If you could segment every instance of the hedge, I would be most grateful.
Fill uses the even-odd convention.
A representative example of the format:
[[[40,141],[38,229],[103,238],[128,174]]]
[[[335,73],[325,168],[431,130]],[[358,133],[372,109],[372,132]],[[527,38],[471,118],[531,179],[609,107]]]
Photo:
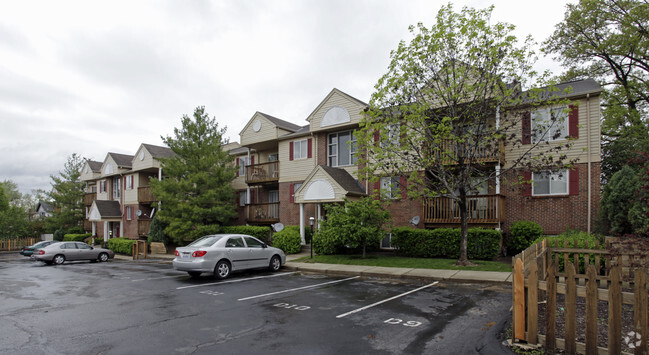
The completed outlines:
[[[299,226],[286,226],[282,231],[276,232],[273,236],[272,242],[272,246],[283,250],[287,254],[295,254],[301,252],[301,238],[299,228]]]
[[[415,229],[408,227],[399,227],[392,230],[391,244],[396,248],[398,253],[412,257],[434,258],[438,257],[449,258],[459,258],[460,235],[460,229],[445,228],[431,229]],[[500,248],[502,236],[501,232],[495,230],[479,228],[470,228],[468,232],[467,254],[469,259],[491,259],[497,256],[500,252]]]
[[[112,250],[116,253],[130,255],[132,255],[132,245],[138,241],[122,237],[118,238],[112,238],[108,240],[108,249]]]
[[[63,237],[63,241],[83,241],[87,238],[92,236],[92,234],[90,233],[86,233],[84,234],[65,234]]]
[[[598,236],[583,231],[569,230],[555,237],[541,237],[532,242],[532,245],[540,242],[545,238],[548,242],[549,246],[554,247],[557,241],[560,248],[564,246],[565,241],[568,241],[568,248],[575,248],[575,241],[577,241],[577,248],[585,248],[586,240],[588,243],[589,249],[595,249],[596,243],[599,239]],[[579,270],[575,270],[579,273],[585,274],[585,262],[579,262]],[[560,257],[559,260],[558,270],[564,270],[564,257]],[[568,260],[571,264],[574,262],[574,253],[568,253]],[[594,254],[590,254],[590,265],[596,265]],[[605,268],[605,258],[600,258],[600,266]],[[604,244],[600,242],[599,249],[605,249]]]

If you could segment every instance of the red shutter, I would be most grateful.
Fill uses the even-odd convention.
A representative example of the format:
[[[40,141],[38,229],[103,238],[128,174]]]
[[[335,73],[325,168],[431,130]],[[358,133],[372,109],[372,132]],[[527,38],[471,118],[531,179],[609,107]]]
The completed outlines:
[[[295,184],[291,184],[289,185],[290,201],[292,203],[294,203],[294,188]],[[292,143],[291,144],[292,146]]]
[[[289,160],[291,160],[292,162],[294,155],[294,142],[291,141],[289,144]]]
[[[532,173],[529,171],[525,171],[527,172],[523,172],[523,178],[524,182],[523,189],[523,195],[526,196],[532,196],[532,186],[530,182],[532,178]]]
[[[405,200],[407,197],[407,180],[406,176],[402,176],[401,175],[400,180],[401,198]]]
[[[254,156],[255,155],[251,156],[251,165],[252,165],[256,164],[254,163],[255,161]]]
[[[521,122],[522,128],[522,144],[531,144],[531,113],[526,111],[523,115]]]
[[[239,175],[240,168],[239,170],[240,161],[239,158],[236,158],[236,174],[237,178]]]
[[[568,176],[569,182],[569,194],[572,195],[578,195],[579,193],[579,171],[578,167],[575,166],[570,170],[568,174],[570,175]]]
[[[308,139],[307,148],[307,158],[312,158],[312,139],[310,138]]]
[[[378,143],[380,139],[380,134],[379,130],[376,130],[374,133],[373,137],[374,141],[374,142],[378,144]]]
[[[375,181],[374,187],[374,191],[375,189],[377,195],[380,199],[381,195],[380,190],[380,177],[379,179],[376,183]]]
[[[570,111],[569,116],[569,136],[573,138],[579,138],[579,132],[578,125],[579,119],[578,106],[572,105],[569,106]]]

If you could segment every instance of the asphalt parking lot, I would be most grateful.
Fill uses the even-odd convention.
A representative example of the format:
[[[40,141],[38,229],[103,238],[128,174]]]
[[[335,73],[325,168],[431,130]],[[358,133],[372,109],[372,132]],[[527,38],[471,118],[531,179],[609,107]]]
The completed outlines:
[[[265,354],[338,354],[359,353],[465,354],[478,353],[489,354],[510,353],[496,338],[510,312],[511,288],[500,285],[447,283],[443,282],[421,283],[356,277],[307,274],[284,270],[277,273],[262,271],[235,273],[225,281],[216,281],[208,274],[195,281],[186,274],[173,270],[169,264],[145,262],[113,261],[106,263],[68,263],[58,266],[47,266],[16,254],[0,255],[0,353],[25,354],[205,354],[210,353]]]

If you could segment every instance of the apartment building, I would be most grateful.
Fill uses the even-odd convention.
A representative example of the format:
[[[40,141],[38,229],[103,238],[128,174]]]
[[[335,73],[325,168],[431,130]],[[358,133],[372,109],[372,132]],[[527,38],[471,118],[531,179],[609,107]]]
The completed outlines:
[[[233,184],[239,192],[239,223],[266,225],[277,223],[307,227],[323,218],[323,205],[369,195],[378,189],[380,198],[390,198],[389,208],[395,226],[413,225],[418,228],[460,227],[459,210],[449,198],[443,196],[431,199],[410,199],[405,194],[406,179],[401,176],[381,176],[377,183],[371,184],[358,173],[359,167],[355,156],[356,148],[354,133],[358,128],[367,104],[337,89],[333,89],[306,118],[307,125],[300,126],[260,112],[254,114],[240,133],[240,148],[230,151],[236,158],[239,173]],[[588,79],[559,85],[557,89],[571,88],[565,97],[571,101],[569,116],[561,123],[557,137],[548,138],[532,137],[530,128],[547,121],[550,112],[560,112],[568,107],[543,107],[529,108],[518,129],[523,145],[534,143],[536,139],[550,139],[549,144],[562,144],[566,137],[574,138],[574,146],[567,154],[569,159],[576,159],[577,163],[570,171],[533,173],[522,169],[513,170],[484,185],[475,195],[469,197],[469,225],[508,230],[512,223],[518,220],[531,220],[540,224],[547,234],[558,234],[569,228],[590,231],[594,225],[599,201],[600,169],[600,87],[595,81]],[[504,146],[495,154],[480,156],[484,169],[506,171],[526,147],[512,148]],[[523,186],[505,183],[521,179],[534,182]]]
[[[87,160],[82,169],[81,180],[86,183],[84,202],[86,209],[86,218],[83,229],[105,240],[114,237],[127,237],[135,239],[147,236],[152,219],[155,213],[156,201],[151,192],[149,183],[151,179],[159,179],[163,174],[160,158],[171,157],[174,153],[170,148],[146,144],[141,144],[135,155],[108,153],[103,162]]]

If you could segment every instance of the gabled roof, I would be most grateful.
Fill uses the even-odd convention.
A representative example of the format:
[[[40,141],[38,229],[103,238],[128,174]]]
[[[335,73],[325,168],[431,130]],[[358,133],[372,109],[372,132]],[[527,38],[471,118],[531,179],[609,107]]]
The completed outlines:
[[[542,99],[550,99],[551,97],[556,98],[571,98],[582,97],[591,94],[599,94],[603,91],[601,87],[593,78],[589,78],[585,79],[560,83],[555,85],[553,91],[549,92],[548,87],[540,88],[542,92],[536,94],[535,100]],[[524,102],[533,101],[526,97],[533,91],[529,90],[522,93]]]
[[[322,169],[336,182],[344,189],[350,194],[361,195],[365,195],[366,191],[356,179],[344,169],[340,168],[336,168],[325,165],[321,165]]]
[[[143,143],[142,145],[143,145],[152,156],[152,157],[157,159],[160,158],[166,158],[170,157],[175,156],[175,153],[170,148],[162,146],[159,146],[148,144]]]
[[[302,126],[302,127],[296,131],[292,133],[286,134],[277,138],[281,140],[308,135],[311,133],[310,129],[310,125]]]
[[[90,218],[88,219],[98,221],[96,220],[114,219],[122,217],[121,207],[118,201],[112,200],[94,200],[89,213]]]
[[[48,203],[44,201],[39,201],[36,207],[36,211],[38,211],[42,206],[42,208],[45,212],[52,213],[53,211],[53,207]]]
[[[104,163],[96,161],[90,160],[86,160],[88,164],[88,165],[93,173],[99,173],[101,172],[101,168],[103,164]]]
[[[109,152],[108,155],[111,156],[119,168],[129,168],[129,170],[132,166],[132,161],[134,157],[133,155],[129,155]]]
[[[272,116],[258,111],[256,112],[261,115],[270,121],[278,127],[283,129],[286,130],[294,132],[301,128],[301,126],[292,123]]]
[[[336,93],[340,94],[353,101],[363,106],[369,106],[368,104],[342,91],[336,88],[334,88],[307,117],[307,121],[311,121],[308,119],[313,116],[331,97],[334,93]]]

